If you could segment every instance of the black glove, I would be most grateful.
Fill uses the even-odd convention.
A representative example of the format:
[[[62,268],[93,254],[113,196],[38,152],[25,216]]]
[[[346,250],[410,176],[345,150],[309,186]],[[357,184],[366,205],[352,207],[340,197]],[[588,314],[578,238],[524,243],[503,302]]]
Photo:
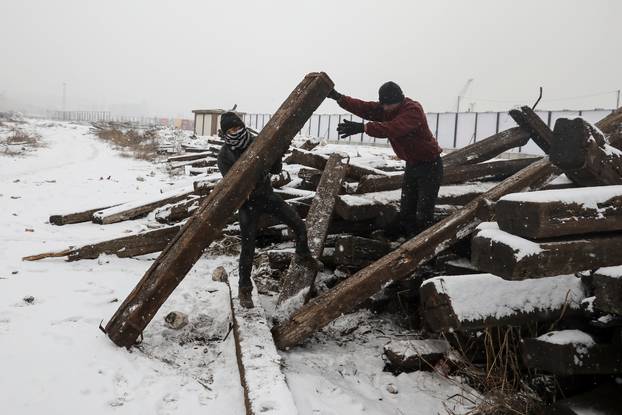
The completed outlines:
[[[333,99],[337,101],[343,96],[343,95],[338,92],[334,89],[328,94],[327,98]]]
[[[337,128],[340,138],[345,138],[352,135],[358,134],[364,132],[364,123],[355,122],[347,120],[343,120],[345,121],[339,124],[338,124]]]

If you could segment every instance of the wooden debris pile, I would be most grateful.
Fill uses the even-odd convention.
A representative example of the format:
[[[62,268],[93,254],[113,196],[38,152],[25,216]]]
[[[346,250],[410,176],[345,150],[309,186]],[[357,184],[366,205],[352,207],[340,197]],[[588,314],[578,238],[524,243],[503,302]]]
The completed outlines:
[[[275,324],[271,332],[277,349],[292,348],[343,314],[373,303],[380,295],[407,281],[413,281],[411,303],[433,338],[391,342],[384,350],[393,371],[428,369],[446,373],[459,364],[452,347],[467,339],[477,342],[477,332],[486,331],[486,368],[498,370],[501,362],[511,362],[512,374],[527,368],[560,376],[586,374],[600,376],[621,373],[622,327],[622,255],[622,152],[613,145],[622,124],[620,110],[593,126],[582,120],[558,120],[553,132],[527,107],[510,112],[519,125],[444,156],[445,172],[435,214],[436,224],[406,242],[392,235],[398,221],[402,172],[386,161],[340,154],[335,148],[318,146],[310,141],[290,150],[290,141],[334,86],[325,74],[309,74],[282,105],[225,179],[217,173],[216,156],[221,142],[214,140],[204,147],[184,147],[184,153],[167,157],[169,167],[198,177],[193,186],[148,199],[50,217],[50,222],[59,225],[88,221],[105,224],[134,219],[152,214],[158,229],[118,239],[25,258],[31,260],[64,255],[70,260],[93,258],[102,253],[130,256],[163,251],[107,324],[104,331],[117,346],[132,346],[169,295],[212,242],[239,234],[235,212],[244,203],[258,177],[285,154],[285,173],[272,178],[275,189],[306,221],[312,254],[324,267],[318,272],[298,265],[291,248],[275,245],[290,240],[292,236],[267,216],[258,226],[259,245],[269,247],[260,253],[269,278],[277,279]],[[256,329],[239,320],[245,313],[236,302],[236,289],[231,288],[241,375],[250,384],[248,356],[256,346],[249,341]],[[507,150],[525,145],[532,138],[549,156],[491,160]],[[246,389],[249,411],[255,413],[259,399]],[[277,369],[265,368],[274,377],[276,388],[286,387]],[[523,360],[516,360],[511,339],[519,339]],[[483,358],[471,356],[471,364],[479,364]],[[518,374],[511,386],[523,385]],[[551,360],[552,351],[561,358]],[[447,341],[436,338],[446,333]],[[498,329],[495,341],[491,329]]]

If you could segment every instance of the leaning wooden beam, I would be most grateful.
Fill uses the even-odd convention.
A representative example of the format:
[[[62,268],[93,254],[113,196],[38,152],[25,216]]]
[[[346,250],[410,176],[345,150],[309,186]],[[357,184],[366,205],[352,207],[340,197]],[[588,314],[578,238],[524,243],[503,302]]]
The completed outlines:
[[[113,207],[95,212],[92,216],[93,222],[100,224],[110,224],[136,218],[146,214],[157,208],[168,204],[175,203],[186,198],[193,193],[194,189],[188,186],[183,188],[161,194],[157,196],[132,202],[129,202]]]
[[[256,290],[253,290],[253,301],[255,308],[247,309],[240,305],[238,295],[238,278],[233,276],[229,282],[231,298],[231,307],[233,319],[233,331],[239,371],[245,399],[246,415],[255,415],[269,414],[278,415],[294,415],[298,413],[293,398],[281,369],[281,358],[276,349],[269,328],[265,313]]]
[[[622,106],[594,124],[606,135],[614,133],[622,124]]]
[[[528,131],[531,138],[546,154],[549,154],[551,145],[554,140],[553,134],[549,127],[544,122],[530,107],[524,106],[519,110],[515,109],[509,111],[509,114],[520,127],[526,131]]]
[[[378,291],[388,283],[408,277],[417,267],[431,259],[456,242],[469,235],[482,220],[489,219],[492,214],[487,207],[489,202],[494,202],[507,193],[517,192],[553,174],[554,167],[545,159],[532,164],[468,204],[454,214],[432,226],[390,253],[311,301],[299,310],[287,321],[277,326],[272,330],[278,347],[282,349],[299,344],[307,337],[344,313],[348,312]]]
[[[320,170],[323,170],[328,159],[327,155],[320,154],[293,148],[291,154],[284,161],[289,164],[298,164],[313,168]],[[362,166],[355,163],[354,164],[350,162],[347,173],[346,172],[347,177],[358,180],[365,175],[386,175],[386,172],[381,170]]]
[[[328,229],[335,205],[335,200],[339,191],[347,169],[347,164],[342,163],[342,156],[335,153],[330,156],[327,162],[314,198],[306,218],[306,225],[310,250],[314,260],[319,260],[323,252]],[[310,268],[302,264],[299,257],[295,256],[283,280],[277,304],[280,308],[292,311],[302,305],[306,296],[312,291],[317,273],[317,268]]]
[[[551,162],[559,167],[572,180],[579,185],[586,186],[622,184],[622,152],[606,144],[599,132],[580,119],[570,120],[561,119],[556,122],[554,133],[531,108],[525,106],[518,110],[513,110],[509,113],[521,127],[530,132],[531,137],[545,153],[550,155]]]
[[[109,321],[105,329],[108,336],[117,346],[128,347],[133,344],[164,302],[181,281],[199,258],[204,250],[220,233],[230,216],[241,206],[252,191],[256,182],[286,151],[292,139],[333,88],[334,84],[325,73],[313,73],[306,76],[271,118],[261,132],[228,173],[217,185],[200,207],[152,265]]]
[[[472,181],[480,181],[491,180],[495,181],[502,180],[514,174],[530,164],[540,159],[539,157],[534,158],[521,158],[509,160],[502,160],[476,164],[446,166],[444,173],[442,184],[446,185],[464,183]],[[362,177],[356,190],[357,194],[390,190],[401,189],[403,178],[403,174],[386,176],[370,175]]]
[[[537,338],[531,339],[523,339],[521,349],[523,361],[528,368],[546,371],[556,375],[582,375],[605,374],[622,374],[622,349],[619,345],[607,344],[599,344],[588,334],[578,330],[561,330],[547,333]]]
[[[531,239],[538,239],[597,232],[622,231],[622,186],[600,186],[596,187],[517,193],[504,196],[495,204],[496,219],[501,230],[512,234]]]
[[[33,261],[51,257],[67,257],[67,261],[75,261],[85,259],[96,259],[102,254],[115,255],[122,258],[127,257],[132,257],[160,251],[171,241],[178,232],[182,225],[177,225],[139,233],[134,235],[131,235],[86,245],[79,247],[71,247],[61,251],[44,253],[21,258],[26,261]]]
[[[103,207],[77,212],[65,214],[57,214],[49,216],[49,222],[54,225],[61,225],[72,224],[91,221],[92,219],[92,215],[96,212],[110,208],[118,205],[110,205]]]
[[[587,236],[583,235],[556,240],[537,243],[500,230],[492,223],[486,223],[481,226],[472,239],[471,248],[471,259],[473,264],[482,271],[491,273],[510,280],[545,277],[562,274],[568,274],[607,266],[622,265],[622,258],[619,253],[622,252],[622,233],[613,233]]]
[[[564,311],[565,316],[569,314],[580,315],[580,303],[585,297],[584,288],[580,279],[572,275],[559,276],[543,279],[520,281],[508,281],[491,274],[471,274],[435,277],[425,281],[420,288],[421,306],[424,321],[427,328],[436,332],[462,331],[480,329],[485,327],[511,325],[521,325],[533,322],[557,320]]]
[[[508,150],[517,147],[525,145],[529,140],[529,133],[521,128],[516,127],[498,133],[492,136],[459,149],[451,152],[443,157],[443,162],[445,167],[456,165],[472,164],[477,163],[491,159]]]

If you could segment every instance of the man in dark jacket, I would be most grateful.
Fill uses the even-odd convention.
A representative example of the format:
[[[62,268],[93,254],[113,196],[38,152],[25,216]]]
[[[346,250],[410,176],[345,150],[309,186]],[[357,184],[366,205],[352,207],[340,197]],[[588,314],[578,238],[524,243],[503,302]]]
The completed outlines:
[[[311,255],[307,240],[307,231],[304,223],[293,208],[285,203],[281,197],[274,193],[270,179],[270,173],[277,174],[282,171],[282,163],[280,159],[271,169],[262,175],[249,197],[239,210],[239,221],[241,232],[241,251],[239,263],[239,299],[242,306],[248,308],[253,308],[251,273],[255,247],[257,220],[262,213],[272,215],[279,219],[293,229],[296,237],[296,252],[303,264],[315,265]],[[224,177],[250,144],[255,137],[246,127],[241,119],[233,111],[222,114],[220,124],[221,129],[220,134],[225,142],[222,146],[217,158],[218,168]]]
[[[400,219],[402,230],[408,237],[412,237],[433,224],[433,214],[443,174],[443,164],[440,155],[442,151],[428,126],[426,116],[420,103],[404,96],[400,87],[395,82],[387,82],[379,88],[379,102],[368,102],[343,95],[334,90],[327,96],[335,100],[344,109],[370,122],[359,123],[346,120],[338,125],[338,131],[342,138],[364,132],[370,136],[378,138],[387,138],[397,156],[406,162],[401,198]]]

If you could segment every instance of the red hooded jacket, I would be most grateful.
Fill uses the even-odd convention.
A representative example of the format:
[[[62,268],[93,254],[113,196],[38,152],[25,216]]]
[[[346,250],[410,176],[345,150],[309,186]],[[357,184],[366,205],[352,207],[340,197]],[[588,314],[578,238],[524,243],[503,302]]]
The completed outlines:
[[[435,160],[442,151],[436,139],[428,127],[426,116],[420,103],[406,97],[398,108],[389,112],[384,111],[382,105],[377,102],[368,102],[343,95],[337,102],[344,109],[364,119],[372,121],[365,125],[365,132],[370,136],[380,138],[387,138],[396,154],[400,159],[413,163]]]

